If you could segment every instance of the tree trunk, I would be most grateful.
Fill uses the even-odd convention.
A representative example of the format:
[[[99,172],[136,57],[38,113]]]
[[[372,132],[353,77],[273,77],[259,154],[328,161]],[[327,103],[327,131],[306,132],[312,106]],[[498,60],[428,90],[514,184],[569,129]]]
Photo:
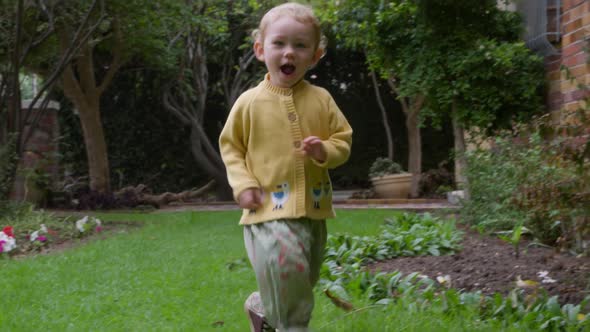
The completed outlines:
[[[225,168],[220,155],[216,150],[203,127],[205,118],[208,89],[208,83],[209,74],[207,66],[207,51],[204,32],[198,29],[189,33],[185,39],[185,51],[180,60],[180,71],[176,79],[170,82],[163,95],[163,101],[165,108],[169,111],[184,125],[190,127],[190,134],[191,152],[198,166],[215,179],[217,191],[217,199],[222,200],[233,200],[233,194],[226,178]],[[224,92],[229,93],[230,85],[224,85]],[[203,15],[206,7],[201,7],[198,12]],[[226,79],[230,72],[226,71],[222,74]],[[229,103],[233,97],[226,96]],[[230,87],[235,88],[236,84]]]
[[[412,182],[410,190],[410,197],[415,198],[419,196],[419,186],[421,177],[422,167],[421,133],[419,125],[419,115],[425,99],[424,95],[418,95],[411,98],[398,97],[403,111],[406,116],[406,127],[407,131],[409,148],[408,153],[408,171],[413,174]],[[394,76],[390,76],[387,80],[388,84],[394,93],[398,96],[400,96],[399,90]]]
[[[384,127],[387,140],[387,155],[390,160],[394,160],[394,145],[393,138],[386,110],[382,101],[378,83],[376,75],[374,71],[371,71],[370,74],[373,84],[375,92],[377,102],[381,112],[383,125]]]
[[[220,155],[216,151],[199,123],[193,122],[191,126],[191,151],[198,165],[204,169],[206,173],[213,177],[217,185],[216,188],[216,195],[218,200],[233,200],[233,194],[226,175],[225,167]]]
[[[419,196],[419,186],[421,175],[422,165],[421,142],[421,134],[418,117],[420,108],[419,110],[417,103],[413,103],[410,110],[406,114],[406,124],[408,139],[409,150],[408,159],[408,171],[413,174],[412,182],[410,190],[410,197],[415,198]]]
[[[464,171],[467,165],[466,158],[465,159],[466,147],[464,129],[460,123],[458,117],[455,104],[453,102],[452,109],[452,120],[454,140],[454,156],[455,172],[455,176],[456,188],[464,190],[464,198],[469,200],[468,180],[464,173]]]
[[[62,76],[64,93],[75,106],[79,114],[86,148],[90,189],[103,193],[111,193],[110,173],[107,149],[100,113],[100,98],[123,63],[122,54],[123,37],[119,28],[119,21],[115,18],[112,23],[114,43],[112,49],[113,58],[109,64],[102,67],[107,68],[100,83],[97,79],[93,55],[94,49],[92,42],[81,41],[80,51],[77,57],[65,67]],[[61,26],[57,31],[61,52],[66,52],[75,41],[71,27]]]
[[[74,74],[72,65],[67,66],[62,76],[65,95],[71,100],[78,112],[82,128],[86,150],[88,164],[89,180],[90,189],[105,193],[111,192],[109,163],[105,137],[100,114],[100,92],[93,83],[94,70],[92,61],[89,59],[78,59],[77,64],[79,69],[78,74],[81,83],[87,86],[81,90],[79,83]]]
[[[100,108],[98,100],[95,100],[86,105],[76,105],[79,112],[84,138],[86,148],[89,171],[90,188],[97,191],[107,193],[111,192],[110,179],[110,173],[107,149],[100,113]]]

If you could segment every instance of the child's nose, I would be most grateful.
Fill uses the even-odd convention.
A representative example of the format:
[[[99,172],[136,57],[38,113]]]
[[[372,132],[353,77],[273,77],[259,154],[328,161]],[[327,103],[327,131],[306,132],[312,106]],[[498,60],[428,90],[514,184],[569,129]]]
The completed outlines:
[[[287,46],[285,49],[285,53],[283,54],[287,57],[293,57],[294,53],[294,48],[290,46]]]

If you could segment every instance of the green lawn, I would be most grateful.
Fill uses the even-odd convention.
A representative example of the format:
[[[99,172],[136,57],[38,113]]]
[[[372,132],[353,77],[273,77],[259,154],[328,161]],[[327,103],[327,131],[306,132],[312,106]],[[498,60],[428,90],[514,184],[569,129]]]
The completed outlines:
[[[248,331],[247,321],[242,311],[243,300],[256,288],[254,275],[245,259],[241,228],[237,223],[239,211],[224,212],[200,212],[133,214],[100,214],[101,219],[134,221],[146,224],[141,229],[117,234],[59,253],[16,260],[0,260],[0,331]],[[462,317],[451,317],[427,308],[418,318],[415,314],[405,314],[404,305],[400,303],[384,307],[367,308],[348,314],[337,308],[318,290],[313,325],[315,331],[480,331],[494,330],[489,324],[480,322],[467,311]],[[340,211],[337,219],[329,222],[329,233],[348,233],[358,235],[376,235],[384,218],[393,215],[391,211],[373,209]],[[355,306],[360,309],[368,305],[364,300],[353,299]]]
[[[256,288],[254,276],[247,264],[240,264],[246,257],[242,239],[242,228],[236,224],[240,213],[232,211],[228,212],[163,213],[143,214],[104,214],[99,216],[106,220],[131,220],[147,224],[138,231],[120,234],[57,254],[43,255],[20,260],[0,260],[0,279],[3,285],[0,292],[0,331],[207,331],[212,330],[247,331],[247,324],[242,311],[242,304],[247,295]],[[376,210],[361,212],[353,211],[341,212],[342,218],[330,223],[330,230],[343,231],[359,234],[376,233],[378,225],[387,213]],[[237,267],[230,270],[226,264],[238,261]],[[211,325],[222,320],[224,326],[215,328]]]

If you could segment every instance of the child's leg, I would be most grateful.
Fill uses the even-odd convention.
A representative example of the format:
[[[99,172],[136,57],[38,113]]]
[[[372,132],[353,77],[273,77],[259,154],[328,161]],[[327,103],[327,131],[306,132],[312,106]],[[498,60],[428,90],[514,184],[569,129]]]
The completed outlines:
[[[309,323],[314,304],[313,293],[313,287],[319,278],[319,273],[322,262],[326,239],[326,228],[325,221],[300,219],[296,220],[279,220],[244,227],[244,233],[245,243],[250,260],[254,268],[264,308],[266,318],[271,325],[282,331],[305,331]]]

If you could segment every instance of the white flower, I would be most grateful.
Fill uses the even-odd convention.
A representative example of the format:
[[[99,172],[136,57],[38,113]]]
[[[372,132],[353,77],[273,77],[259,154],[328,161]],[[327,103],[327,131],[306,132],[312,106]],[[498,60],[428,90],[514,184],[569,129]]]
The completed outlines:
[[[102,224],[101,220],[97,218],[94,218],[94,220],[97,226],[101,226]]]
[[[538,277],[542,279],[541,282],[542,283],[554,283],[558,281],[554,279],[553,279],[548,276],[548,271],[540,271],[536,274],[538,274]]]
[[[436,279],[440,284],[444,286],[449,287],[451,286],[451,279],[450,275],[446,275],[444,276],[437,276]]]
[[[16,248],[16,242],[14,238],[15,237],[10,237],[6,234],[4,232],[0,232],[0,243],[2,243],[2,252],[9,252],[15,248]]]
[[[88,220],[88,216],[83,217],[83,218],[76,221],[76,227],[81,233],[85,231],[85,226]]]
[[[37,239],[39,235],[39,231],[34,231],[36,232],[31,233],[30,237],[30,241],[33,242]]]
[[[42,224],[40,225],[41,227],[40,231],[43,233],[48,233],[48,229],[45,224]]]

